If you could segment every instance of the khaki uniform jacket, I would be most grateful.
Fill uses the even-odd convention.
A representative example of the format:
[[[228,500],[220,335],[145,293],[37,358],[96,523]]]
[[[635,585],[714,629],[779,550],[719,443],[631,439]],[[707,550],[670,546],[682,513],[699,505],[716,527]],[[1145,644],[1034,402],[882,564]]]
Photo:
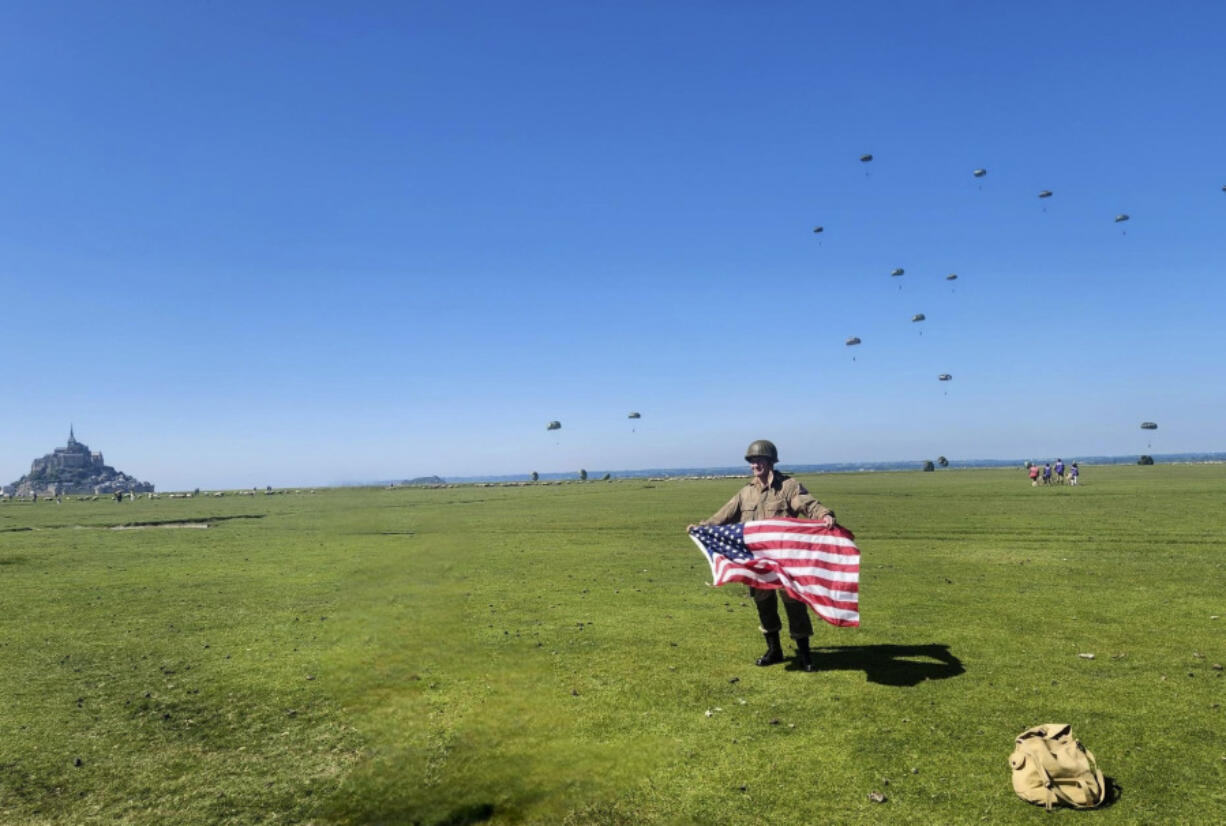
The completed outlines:
[[[814,519],[821,519],[828,515],[833,515],[833,511],[811,496],[800,482],[785,474],[772,471],[764,488],[754,477],[724,506],[711,517],[699,524],[718,525],[779,517],[794,517]]]

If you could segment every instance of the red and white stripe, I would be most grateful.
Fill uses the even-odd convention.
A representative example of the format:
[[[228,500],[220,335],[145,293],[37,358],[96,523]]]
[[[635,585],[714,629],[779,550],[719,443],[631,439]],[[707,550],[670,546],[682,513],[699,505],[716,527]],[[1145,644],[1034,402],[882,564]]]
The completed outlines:
[[[809,520],[782,518],[744,523],[745,544],[756,558],[749,563],[737,563],[717,554],[711,561],[715,586],[734,581],[760,588],[782,589],[791,596],[808,604],[823,619],[837,626],[858,626],[859,551],[850,532],[841,527],[825,528],[823,523]]]

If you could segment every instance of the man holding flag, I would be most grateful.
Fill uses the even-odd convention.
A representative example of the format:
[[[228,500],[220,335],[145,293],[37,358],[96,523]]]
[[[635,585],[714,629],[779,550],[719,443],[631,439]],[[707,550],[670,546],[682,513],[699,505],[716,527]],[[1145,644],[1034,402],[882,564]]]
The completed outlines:
[[[779,638],[782,627],[775,590],[781,590],[791,638],[796,642],[800,668],[813,672],[809,641],[814,630],[807,610],[810,606],[825,620],[839,626],[858,626],[858,585],[859,553],[849,532],[835,525],[834,513],[809,494],[800,482],[773,469],[779,460],[776,445],[765,439],[751,442],[745,455],[753,477],[724,507],[698,525],[688,525],[687,532],[708,558],[716,586],[735,581],[748,585],[758,611],[761,632],[766,636],[767,650],[755,663],[765,667],[785,660]]]

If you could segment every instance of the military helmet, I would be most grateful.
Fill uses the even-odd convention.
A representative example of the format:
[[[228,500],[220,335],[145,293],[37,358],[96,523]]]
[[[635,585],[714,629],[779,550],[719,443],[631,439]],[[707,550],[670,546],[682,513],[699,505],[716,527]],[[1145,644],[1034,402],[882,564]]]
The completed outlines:
[[[745,458],[747,462],[755,457],[759,457],[768,459],[773,463],[779,463],[778,454],[776,446],[771,442],[767,440],[756,440],[747,447]]]

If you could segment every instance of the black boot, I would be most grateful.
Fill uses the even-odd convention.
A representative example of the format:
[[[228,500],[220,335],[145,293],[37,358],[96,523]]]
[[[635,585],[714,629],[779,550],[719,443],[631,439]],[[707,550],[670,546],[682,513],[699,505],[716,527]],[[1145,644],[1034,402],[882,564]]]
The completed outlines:
[[[756,665],[761,666],[768,666],[782,662],[784,659],[782,648],[780,642],[779,632],[768,632],[764,635],[768,646],[766,652],[756,660]]]
[[[799,638],[795,640],[797,647],[797,662],[801,669],[806,672],[811,672],[815,671],[815,667],[812,661],[809,638]]]

